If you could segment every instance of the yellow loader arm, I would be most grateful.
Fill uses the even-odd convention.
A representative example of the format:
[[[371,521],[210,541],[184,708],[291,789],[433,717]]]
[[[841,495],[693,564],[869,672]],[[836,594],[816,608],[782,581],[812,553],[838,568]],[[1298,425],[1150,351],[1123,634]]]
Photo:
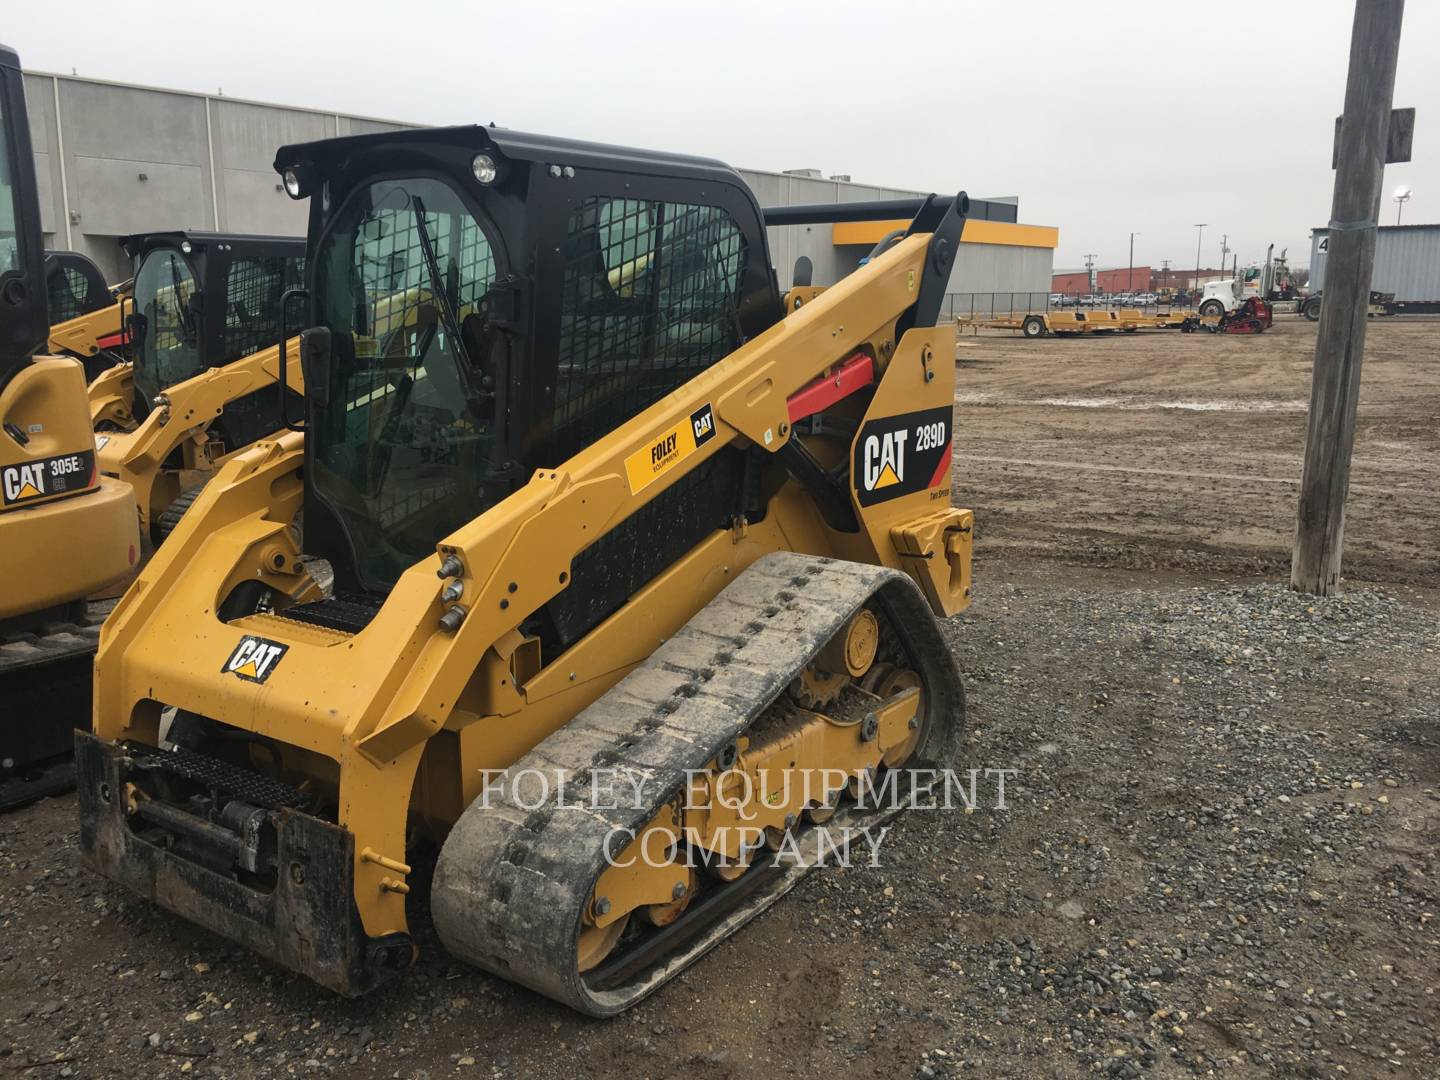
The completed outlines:
[[[204,482],[206,476],[241,449],[230,450],[213,438],[209,426],[232,401],[279,384],[279,347],[275,346],[251,354],[223,367],[213,368],[171,387],[160,396],[145,419],[129,431],[100,432],[96,439],[101,473],[130,484],[143,522],[154,523],[186,489]],[[89,388],[92,422],[126,414],[133,394],[133,368],[124,364],[102,374]],[[294,339],[287,346],[291,360],[287,367],[287,386],[297,394],[305,393],[300,365],[296,360],[298,344]],[[178,449],[183,455],[180,471],[164,467]],[[278,393],[275,406],[275,428],[280,427]]]

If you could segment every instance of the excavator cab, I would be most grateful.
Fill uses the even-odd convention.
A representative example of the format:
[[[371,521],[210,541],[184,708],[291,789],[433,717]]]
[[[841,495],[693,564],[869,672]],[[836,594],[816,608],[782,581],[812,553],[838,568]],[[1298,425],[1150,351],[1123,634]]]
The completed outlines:
[[[0,159],[0,388],[21,368],[26,365],[46,340],[49,326],[46,290],[45,257],[19,61],[14,52],[0,47],[0,125],[3,129],[4,147]]]
[[[0,753],[0,809],[64,788],[69,782],[65,764],[75,724],[88,713],[89,673],[97,632],[87,613],[85,597],[127,573],[136,560],[138,540],[130,488],[97,475],[95,444],[87,412],[83,367],[76,359],[40,356],[49,335],[45,257],[21,71],[16,53],[0,46],[0,568]]]

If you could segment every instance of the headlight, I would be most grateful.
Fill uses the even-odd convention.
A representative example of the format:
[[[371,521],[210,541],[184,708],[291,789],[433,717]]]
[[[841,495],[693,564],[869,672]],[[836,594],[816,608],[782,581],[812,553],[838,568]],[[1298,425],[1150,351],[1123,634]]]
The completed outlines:
[[[292,198],[297,199],[301,197],[301,184],[300,179],[294,169],[286,169],[283,174],[283,181],[284,187],[288,195]]]
[[[488,185],[494,183],[498,176],[498,168],[494,159],[489,154],[481,153],[474,156],[472,163],[472,171],[475,178],[481,185]]]
[[[192,249],[191,241],[185,240],[180,243],[180,249],[182,253],[187,254],[191,253]]]

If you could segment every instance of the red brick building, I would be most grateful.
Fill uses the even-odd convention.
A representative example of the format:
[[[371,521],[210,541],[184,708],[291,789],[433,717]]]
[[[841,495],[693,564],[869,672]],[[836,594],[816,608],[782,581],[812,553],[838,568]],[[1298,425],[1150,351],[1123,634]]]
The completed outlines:
[[[1093,290],[1090,285],[1088,272],[1083,270],[1059,272],[1052,276],[1052,293],[1077,296],[1094,292],[1098,294],[1114,294],[1132,292],[1155,291],[1167,287],[1173,290],[1192,288],[1196,275],[1194,268],[1161,270],[1146,266],[1137,266],[1132,269],[1126,267],[1098,269],[1094,271],[1095,283]],[[1201,269],[1199,279],[1202,284],[1226,276],[1221,270]]]
[[[1060,272],[1052,275],[1052,293],[1075,296],[1084,295],[1090,292],[1089,281],[1089,273],[1083,270],[1074,272]]]
[[[1147,291],[1151,287],[1152,269],[1147,266],[1136,266],[1132,268],[1111,268],[1095,270],[1095,284],[1092,291],[1087,271],[1060,272],[1052,275],[1052,292],[1067,295],[1084,295],[1092,292],[1106,294]]]
[[[1101,270],[1096,271],[1097,292],[1110,294],[1142,292],[1149,290],[1152,272],[1149,266],[1135,266]]]

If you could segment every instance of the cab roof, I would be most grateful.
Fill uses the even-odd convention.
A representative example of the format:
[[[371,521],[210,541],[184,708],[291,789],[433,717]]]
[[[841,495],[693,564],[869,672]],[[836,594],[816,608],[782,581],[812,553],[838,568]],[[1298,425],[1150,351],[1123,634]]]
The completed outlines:
[[[297,166],[312,167],[327,174],[343,167],[350,158],[379,146],[440,145],[473,152],[492,150],[511,161],[586,168],[734,184],[748,191],[748,187],[734,168],[716,159],[533,134],[493,126],[467,125],[459,126],[393,130],[286,145],[278,150],[273,166],[279,174]]]
[[[271,235],[267,234],[247,234],[184,230],[165,231],[131,234],[118,239],[124,252],[133,259],[154,249],[176,247],[188,240],[196,249],[218,244],[242,245],[249,248],[259,247],[278,248],[283,253],[292,248],[296,254],[304,251],[305,237]]]

